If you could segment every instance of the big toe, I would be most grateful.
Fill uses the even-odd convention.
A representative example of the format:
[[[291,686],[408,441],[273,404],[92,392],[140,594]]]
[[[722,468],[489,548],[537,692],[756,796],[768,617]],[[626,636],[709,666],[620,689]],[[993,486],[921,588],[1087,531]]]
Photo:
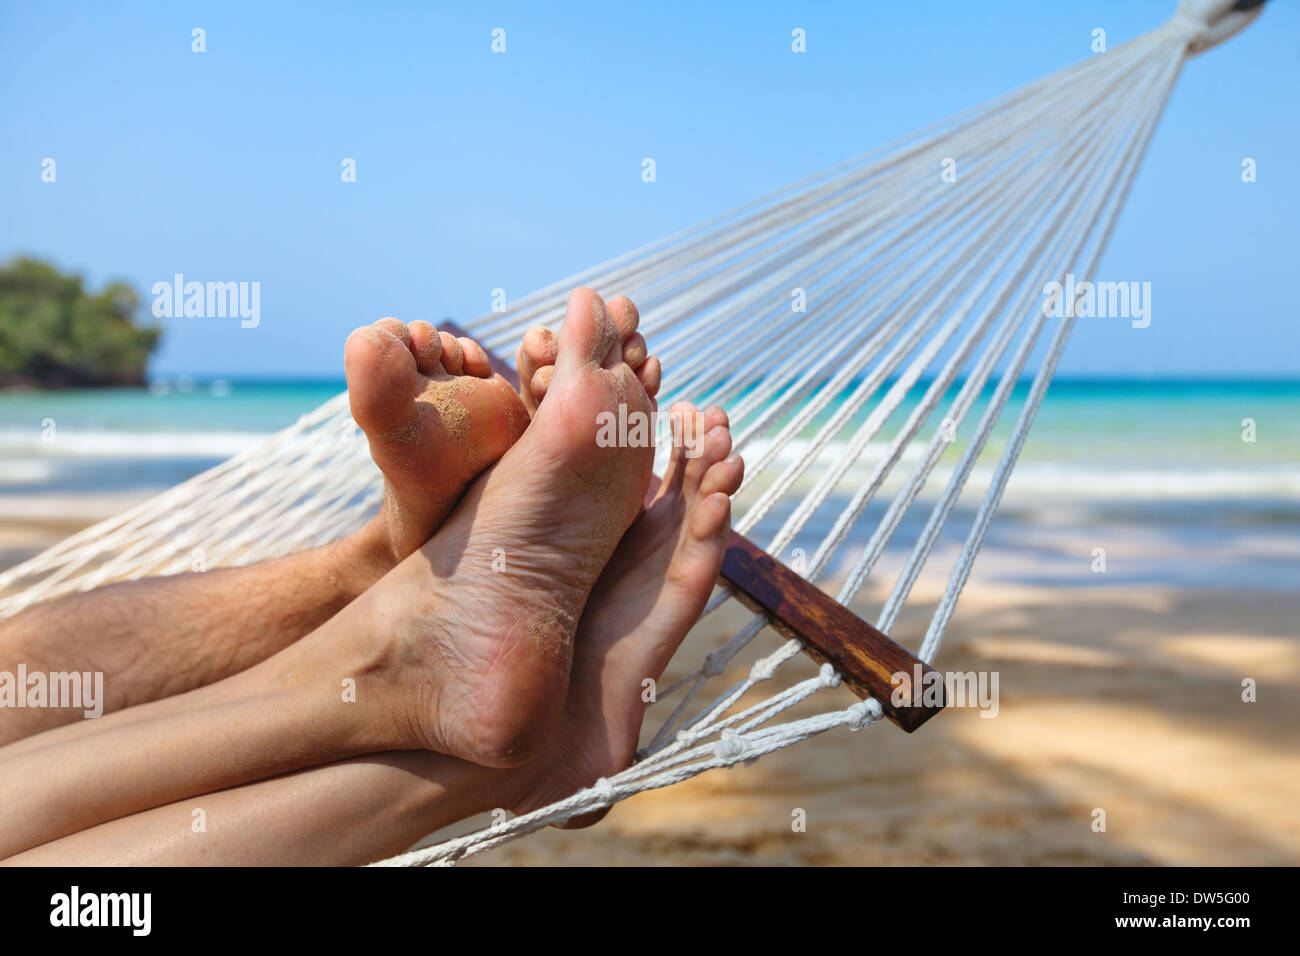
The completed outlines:
[[[563,377],[575,374],[583,368],[599,367],[619,341],[617,329],[601,297],[589,288],[581,287],[573,292],[569,298],[564,321],[559,334],[556,365],[556,374]]]
[[[415,358],[408,344],[388,329],[377,323],[356,329],[349,337],[345,346],[345,368],[351,412],[358,425],[369,434],[387,437],[409,425],[414,413],[413,398],[417,391],[419,375]]]

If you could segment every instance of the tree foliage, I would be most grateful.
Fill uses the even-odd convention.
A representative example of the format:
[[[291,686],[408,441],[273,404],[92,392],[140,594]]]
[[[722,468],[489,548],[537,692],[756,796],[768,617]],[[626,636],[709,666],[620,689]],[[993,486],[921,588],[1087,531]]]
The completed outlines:
[[[140,304],[136,291],[125,282],[111,282],[96,294],[86,291],[81,276],[63,273],[49,263],[20,257],[0,267],[0,386],[73,387],[143,385],[147,361],[162,335],[159,328],[137,326],[134,320]]]

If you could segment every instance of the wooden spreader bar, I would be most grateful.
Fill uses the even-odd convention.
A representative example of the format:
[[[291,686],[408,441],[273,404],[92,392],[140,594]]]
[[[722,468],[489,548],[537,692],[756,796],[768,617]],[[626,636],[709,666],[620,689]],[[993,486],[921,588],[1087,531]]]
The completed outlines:
[[[766,614],[772,627],[783,635],[801,641],[803,651],[817,661],[831,664],[850,688],[861,698],[874,697],[881,705],[887,717],[910,734],[941,709],[943,704],[921,705],[920,700],[925,684],[924,675],[933,669],[839,603],[816,586],[733,530],[720,575],[732,586],[737,598],[750,610]],[[892,702],[895,688],[893,674],[906,674],[916,704],[897,706]],[[942,686],[941,682],[929,693],[933,694]]]
[[[914,679],[932,672],[932,668],[740,534],[732,530],[720,576],[749,610],[765,614],[776,631],[802,643],[804,652],[819,662],[831,664],[858,697],[875,697],[890,720],[909,733],[917,729],[945,705],[920,702],[925,682]],[[913,704],[894,705],[894,675],[902,673],[911,683]],[[517,390],[520,383],[515,369],[488,350],[491,366]],[[438,327],[456,336],[473,337],[450,322],[440,322]],[[929,693],[930,697],[943,686],[941,681]]]

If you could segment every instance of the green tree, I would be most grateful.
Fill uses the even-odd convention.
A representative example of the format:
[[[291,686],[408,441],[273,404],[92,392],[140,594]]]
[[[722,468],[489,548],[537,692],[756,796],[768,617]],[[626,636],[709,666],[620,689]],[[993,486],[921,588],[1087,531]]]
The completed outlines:
[[[61,272],[51,264],[19,256],[0,268],[0,386],[75,387],[143,385],[147,360],[159,342],[161,329],[137,326],[134,321],[140,300],[133,287],[123,282],[111,282],[100,293],[88,293],[80,276]]]

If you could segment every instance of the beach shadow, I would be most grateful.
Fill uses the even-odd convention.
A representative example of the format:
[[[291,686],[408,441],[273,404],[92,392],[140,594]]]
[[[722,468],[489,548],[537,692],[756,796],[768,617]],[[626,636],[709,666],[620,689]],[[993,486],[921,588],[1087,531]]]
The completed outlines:
[[[507,846],[485,857],[483,863],[580,862],[833,865],[838,864],[1139,865],[1300,863],[1296,802],[1300,651],[1284,639],[1299,602],[1286,594],[1251,599],[1250,614],[1240,612],[1240,594],[1161,591],[1127,595],[1106,591],[1057,591],[1050,599],[1023,605],[1004,600],[959,611],[937,665],[942,670],[998,670],[1002,713],[990,721],[968,710],[949,710],[911,736],[884,722],[857,735],[838,728],[748,766],[703,775],[666,790],[642,794],[616,807],[606,822],[592,831],[552,832]],[[1185,652],[1185,623],[1196,622],[1198,632],[1254,647],[1246,659]],[[1273,675],[1260,672],[1260,703],[1242,703],[1240,664],[1268,664]],[[816,698],[785,717],[808,716],[853,702],[843,689]],[[933,610],[933,602],[919,601],[898,622],[896,634],[915,635]],[[718,623],[678,656],[693,662],[730,632]],[[793,660],[763,693],[771,693],[816,671]],[[1106,810],[1106,831],[1094,831],[1094,811]],[[717,679],[722,688],[745,672],[741,667]],[[775,645],[770,641],[742,656],[747,662]],[[796,810],[807,816],[803,832],[791,828]]]

